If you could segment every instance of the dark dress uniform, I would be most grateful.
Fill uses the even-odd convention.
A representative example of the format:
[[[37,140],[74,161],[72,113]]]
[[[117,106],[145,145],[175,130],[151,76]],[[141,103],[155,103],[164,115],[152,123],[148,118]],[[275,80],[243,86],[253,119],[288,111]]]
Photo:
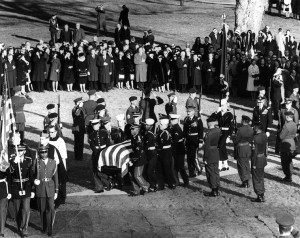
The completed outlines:
[[[58,178],[57,167],[56,162],[52,159],[48,158],[46,164],[45,161],[47,160],[38,159],[36,162],[36,166],[34,166],[35,175],[36,179],[40,181],[40,184],[35,186],[36,192],[37,202],[39,213],[40,211],[40,216],[42,228],[42,233],[48,232],[48,235],[51,235],[53,231],[53,225],[55,217],[54,198],[55,193],[58,193],[58,185],[59,187]]]
[[[9,169],[1,169],[0,174],[0,236],[4,235],[4,230],[6,219],[7,209],[8,205],[8,201],[7,196],[11,193],[10,188],[9,188],[7,179],[9,171],[7,170]]]
[[[22,146],[18,146],[18,151],[25,150],[24,158],[20,162],[20,172],[19,170],[18,163],[13,162],[16,156],[15,154],[11,154],[10,167],[9,169],[11,178],[9,184],[11,191],[12,197],[12,201],[14,206],[14,210],[17,223],[18,231],[20,231],[23,236],[27,235],[27,231],[30,215],[30,204],[31,192],[33,192],[32,188],[33,182],[33,177],[32,168],[33,164],[32,157],[31,153],[27,147]],[[21,173],[21,178],[19,177]]]
[[[252,179],[253,183],[254,191],[257,194],[259,201],[264,201],[264,195],[265,191],[264,182],[264,168],[267,164],[266,154],[266,150],[268,139],[265,133],[263,132],[254,135],[253,142],[251,161],[252,169]]]
[[[252,126],[253,125],[258,122],[262,123],[263,127],[262,131],[266,133],[267,132],[269,132],[270,128],[272,125],[272,112],[270,108],[264,105],[263,106],[261,110],[258,105],[253,108]]]
[[[127,124],[132,124],[134,123],[133,114],[136,113],[140,112],[140,111],[139,107],[133,107],[131,106],[127,109],[126,114],[126,120]]]
[[[97,192],[102,191],[103,191],[104,187],[108,188],[110,186],[110,182],[108,176],[98,170],[98,163],[100,152],[108,146],[110,145],[110,141],[108,132],[105,128],[100,128],[100,129],[96,131],[94,129],[91,133],[89,137],[89,143],[92,150],[92,164],[93,176],[95,184],[95,188]]]
[[[209,185],[212,189],[212,191],[216,193],[217,196],[218,192],[218,188],[220,187],[220,178],[218,166],[220,158],[220,155],[218,145],[221,134],[221,130],[218,128],[214,128],[210,130],[209,130],[206,135],[204,139],[204,148],[203,146],[204,153],[203,160],[205,164],[205,168],[207,180]]]
[[[197,116],[198,118],[200,109],[199,104],[199,99],[200,98],[196,97],[193,99],[190,97],[189,97],[186,102],[186,108],[190,107],[194,107],[195,109],[195,116]]]
[[[186,142],[187,160],[190,178],[195,176],[196,162],[196,154],[199,143],[203,143],[203,123],[200,117],[195,116],[191,119],[190,117],[185,117],[184,122],[183,133],[186,140]]]
[[[165,107],[166,114],[169,116],[169,114],[177,114],[177,103],[171,102],[170,102],[166,104]]]
[[[297,132],[297,127],[295,122],[291,121],[285,123],[280,134],[281,143],[280,150],[281,162],[283,173],[285,174],[285,178],[288,182],[292,180],[293,166],[292,159],[293,159],[295,155],[294,153],[296,149],[294,137],[295,139]]]
[[[91,121],[94,117],[94,113],[95,109],[97,106],[98,105],[96,101],[92,100],[88,100],[84,102],[83,103],[83,108],[82,108],[84,113],[85,119],[85,126],[87,130],[86,131],[87,134],[90,134],[88,130],[88,128],[90,124],[90,119]]]
[[[183,132],[181,128],[177,123],[170,128],[170,132],[172,137],[172,152],[174,160],[175,174],[176,179],[178,185],[179,183],[178,173],[180,173],[184,183],[184,185],[188,185],[189,183],[189,179],[184,166],[184,162],[186,152],[184,143],[184,139]]]
[[[157,137],[158,149],[158,162],[157,166],[159,177],[159,189],[164,189],[164,181],[166,181],[169,187],[174,189],[176,185],[176,181],[173,172],[173,159],[171,143],[172,143],[172,139],[170,134],[168,130],[160,130],[158,133]]]
[[[157,156],[156,141],[156,137],[154,133],[150,130],[147,130],[146,134],[145,132],[144,142],[146,154],[147,162],[147,176],[150,184],[150,188],[152,189],[156,189],[157,181],[156,171],[157,161]]]
[[[235,147],[237,158],[237,167],[240,178],[242,182],[242,186],[249,187],[248,182],[250,178],[250,174],[251,172],[250,168],[251,148],[251,143],[253,139],[254,132],[252,128],[248,125],[244,125],[238,130],[236,139],[234,145],[235,143]]]
[[[133,165],[131,169],[131,176],[130,176],[133,188],[134,192],[133,190],[134,195],[138,195],[140,191],[147,192],[150,186],[148,182],[144,179],[143,175],[144,167],[147,163],[146,156],[144,148],[143,138],[141,134],[139,133],[138,135],[134,136],[131,137],[132,153],[131,155],[130,155],[133,162]]]
[[[18,131],[19,131],[21,139],[21,144],[25,143],[24,142],[24,141],[25,122],[26,122],[24,111],[24,108],[25,104],[29,104],[33,103],[33,100],[27,95],[23,96],[15,95],[16,96],[12,96],[11,100],[12,100],[13,109],[15,116],[16,126]]]
[[[150,118],[154,119],[154,120],[156,124],[157,120],[154,110],[154,107],[157,105],[163,104],[163,99],[157,96],[156,99],[150,98],[145,98],[140,101],[140,107],[143,113],[142,118],[143,123],[146,119]]]
[[[216,115],[218,120],[218,125],[221,130],[221,136],[219,142],[220,161],[224,161],[228,160],[228,157],[226,145],[226,139],[230,136],[232,135],[234,128],[234,120],[233,115],[229,110],[222,115],[222,112],[218,112]]]
[[[84,159],[83,158],[84,139],[85,129],[85,123],[84,112],[82,107],[75,106],[72,110],[73,124],[72,128],[72,132],[74,135],[74,154],[75,158],[74,159],[79,161]]]

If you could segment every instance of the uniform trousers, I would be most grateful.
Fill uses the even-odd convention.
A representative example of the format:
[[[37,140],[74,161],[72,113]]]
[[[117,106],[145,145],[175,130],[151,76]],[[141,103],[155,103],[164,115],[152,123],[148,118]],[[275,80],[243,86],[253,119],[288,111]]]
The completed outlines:
[[[187,141],[186,145],[187,157],[187,161],[189,173],[190,177],[191,176],[195,175],[196,163],[196,156],[198,145],[194,143],[189,143],[189,141]]]
[[[184,162],[185,154],[176,153],[176,151],[173,151],[174,162],[175,170],[175,174],[177,182],[179,185],[179,180],[178,173],[180,173],[182,179],[185,184],[187,184],[189,181],[189,179],[184,166]]]
[[[218,166],[218,162],[216,163],[211,163],[205,164],[205,168],[207,180],[208,183],[211,188],[214,189],[218,188],[220,185],[220,178]]]
[[[294,157],[294,153],[290,151],[286,152],[281,152],[281,162],[283,173],[285,174],[286,178],[290,179],[292,178],[293,168],[293,164],[292,160]]]
[[[227,133],[226,135],[222,135],[220,138],[219,143],[219,147],[220,161],[224,161],[228,160],[228,157],[226,145]]]
[[[95,157],[93,154],[92,159],[92,164],[93,176],[95,184],[95,190],[98,191],[102,190],[105,188],[103,187],[108,187],[110,182],[109,177],[105,174],[99,171],[98,168],[98,159],[99,155],[98,153]]]
[[[147,167],[147,171],[146,171],[148,179],[150,184],[150,188],[155,188],[157,183],[156,169],[157,165],[157,150],[149,150],[147,151],[146,152],[146,157],[148,162]]]
[[[254,192],[258,195],[264,194],[265,190],[264,183],[264,168],[257,168],[253,169],[252,167],[252,178],[254,190]]]
[[[237,168],[239,176],[242,182],[247,181],[250,179],[250,172],[251,174],[250,165],[250,158],[238,158],[237,161]]]
[[[42,231],[45,232],[52,233],[54,220],[55,218],[54,198],[55,197],[37,197],[37,201],[38,209],[40,213],[41,224],[42,226]]]
[[[30,197],[25,197],[27,198],[14,199],[12,200],[13,202],[14,207],[16,216],[16,220],[18,229],[19,230],[23,233],[26,233],[27,231],[29,221],[30,217]]]
[[[55,31],[50,31],[51,39],[52,42],[55,43],[57,42],[57,32]]]
[[[24,143],[25,135],[25,124],[24,122],[22,123],[16,123],[16,128],[19,132],[20,133],[21,145],[25,144]]]
[[[165,149],[161,149],[159,152],[157,167],[157,169],[159,176],[159,186],[160,188],[164,188],[164,186],[165,180],[170,188],[175,185],[176,185],[176,182],[173,171],[173,166],[174,164],[172,154],[172,148],[169,148]]]
[[[4,233],[4,229],[6,220],[7,209],[8,205],[8,200],[7,198],[4,198],[0,199],[0,235]]]
[[[74,150],[75,160],[81,161],[82,159],[83,161],[83,157],[84,141],[84,133],[74,133]]]
[[[141,189],[144,191],[148,191],[149,186],[150,186],[148,182],[144,179],[143,175],[144,169],[144,165],[136,166],[134,164],[133,169],[133,174],[130,176],[132,185],[133,187],[134,193],[139,193]]]

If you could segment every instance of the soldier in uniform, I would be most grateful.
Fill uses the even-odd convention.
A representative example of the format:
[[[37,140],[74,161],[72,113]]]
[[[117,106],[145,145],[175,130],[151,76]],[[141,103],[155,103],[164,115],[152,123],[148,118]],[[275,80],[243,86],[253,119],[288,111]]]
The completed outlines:
[[[100,123],[100,119],[94,119],[90,121],[93,130],[89,136],[89,143],[92,150],[92,166],[93,176],[95,184],[95,187],[96,193],[100,193],[104,192],[104,188],[109,189],[110,189],[110,182],[107,175],[106,175],[98,170],[98,161],[100,153],[105,148],[110,145],[109,135],[108,134],[107,130],[103,129],[100,128],[101,124]]]
[[[169,116],[169,114],[177,114],[177,98],[175,92],[171,92],[173,93],[168,94],[169,101],[165,106],[165,110],[167,115]]]
[[[157,134],[158,152],[158,173],[159,177],[158,180],[159,186],[159,190],[163,190],[164,188],[164,181],[166,181],[169,187],[169,188],[174,189],[176,188],[176,181],[173,172],[173,163],[174,165],[173,159],[171,143],[172,143],[172,138],[170,133],[168,130],[169,120],[166,116],[162,116],[160,119],[160,123],[159,130]]]
[[[0,158],[0,237],[4,237],[4,230],[6,219],[7,212],[8,206],[8,200],[11,199],[11,193],[10,188],[8,185],[9,165],[10,164],[3,159],[5,158]]]
[[[256,101],[257,102],[257,106],[254,107],[253,112],[252,122],[252,126],[256,123],[260,122],[263,126],[263,133],[264,131],[269,138],[270,133],[269,132],[269,131],[272,125],[272,113],[271,108],[267,107],[265,104],[266,99],[262,97],[258,97]]]
[[[171,124],[170,131],[172,138],[172,152],[174,160],[175,174],[177,185],[179,185],[179,179],[178,174],[179,172],[183,181],[183,186],[188,186],[189,184],[189,179],[184,166],[185,154],[186,154],[184,142],[184,138],[183,131],[179,125],[179,121],[180,115],[174,114],[170,114],[170,120]]]
[[[96,97],[96,92],[95,90],[91,90],[88,92],[89,98],[90,99],[84,102],[82,107],[85,117],[85,121],[86,133],[89,134],[90,134],[91,130],[91,128],[89,128],[90,122],[90,120],[94,119],[94,113],[95,109],[97,106],[97,102],[95,101]]]
[[[132,96],[129,98],[130,104],[130,105],[126,112],[126,118],[127,124],[132,124],[134,123],[133,118],[133,113],[138,112],[140,112],[140,109],[138,105],[137,97],[136,96]]]
[[[131,180],[133,188],[131,195],[132,196],[142,195],[148,192],[150,186],[148,182],[144,179],[143,174],[144,168],[146,164],[146,158],[143,141],[143,138],[140,132],[140,125],[138,124],[132,124],[131,127],[131,135],[132,133],[131,141],[132,149],[133,151],[130,156],[133,164],[131,170]]]
[[[186,102],[186,108],[190,107],[194,107],[195,109],[195,116],[198,117],[200,116],[200,110],[198,100],[200,99],[196,97],[196,93],[197,93],[196,89],[192,88],[189,91],[189,97]]]
[[[34,167],[35,179],[34,181],[38,208],[40,215],[42,230],[41,228],[42,233],[46,233],[50,236],[53,236],[53,226],[55,217],[55,213],[54,202],[58,196],[58,187],[59,189],[58,179],[57,166],[55,161],[49,158],[48,153],[48,146],[42,146],[38,148],[38,152],[39,156]]]
[[[294,229],[293,224],[294,226],[295,221],[294,217],[291,214],[284,212],[285,213],[281,213],[276,216],[276,223],[279,225],[278,230],[280,234],[279,238],[298,238],[300,237],[300,233],[298,230]]]
[[[118,127],[113,137],[113,135],[112,135],[114,143],[115,144],[117,144],[129,139],[130,137],[125,132],[125,126],[127,125],[125,120],[125,116],[124,114],[120,114],[116,116]]]
[[[52,113],[48,115],[49,121],[49,123],[46,128],[43,129],[49,131],[50,126],[51,127],[55,127],[58,132],[58,135],[61,137],[63,137],[61,124],[58,124],[58,115],[56,112]]]
[[[245,188],[249,188],[250,187],[249,182],[251,170],[250,170],[251,148],[251,144],[253,140],[254,131],[253,130],[249,123],[251,121],[249,117],[244,115],[242,117],[242,127],[240,127],[237,133],[236,138],[234,142],[237,158],[237,168],[240,178],[242,182],[241,187]]]
[[[184,120],[183,132],[185,140],[185,144],[187,153],[187,160],[189,172],[189,176],[192,177],[196,177],[195,171],[197,168],[196,158],[197,148],[201,149],[203,145],[203,123],[201,119],[201,118],[196,116],[195,111],[196,110],[194,106],[189,106],[187,109],[187,116]],[[198,171],[199,174],[202,171]]]
[[[218,125],[221,130],[221,135],[219,143],[219,150],[220,154],[219,169],[220,171],[229,170],[228,161],[227,163],[228,157],[226,145],[230,140],[230,136],[232,135],[234,128],[234,122],[233,115],[229,110],[229,105],[226,99],[221,99],[221,106],[216,113],[216,114],[218,121]]]
[[[268,105],[268,101],[265,95],[266,93],[265,87],[264,86],[260,86],[257,88],[258,94],[257,98],[263,98],[264,102],[263,106],[264,105],[266,107],[270,106]]]
[[[154,192],[156,191],[157,187],[157,178],[156,174],[157,158],[156,137],[154,133],[153,134],[153,129],[155,121],[151,118],[147,118],[149,119],[146,119],[146,130],[144,140],[147,162],[147,176],[150,184],[149,191]]]
[[[22,237],[28,237],[28,231],[27,231],[30,215],[30,199],[34,197],[34,191],[32,190],[33,184],[33,164],[32,157],[31,153],[27,147],[20,144],[21,142],[20,135],[16,132],[13,137],[13,143],[17,152],[11,155],[10,162],[10,169],[9,167],[10,175],[10,181],[9,185],[11,190],[12,197],[12,201],[14,206],[17,225],[18,231]]]
[[[18,131],[19,131],[21,138],[21,143],[23,146],[24,142],[25,124],[26,120],[25,119],[24,108],[25,104],[29,104],[33,103],[33,100],[27,94],[23,95],[21,93],[21,86],[17,86],[15,87],[14,88],[14,97],[13,95],[11,99],[12,101],[13,109],[15,116],[16,126]]]
[[[259,122],[255,124],[254,125],[254,135],[252,145],[251,167],[252,175],[252,179],[254,191],[257,195],[257,198],[252,201],[257,202],[263,202],[265,201],[264,192],[265,194],[264,179],[264,168],[267,164],[266,153],[267,142],[268,140],[267,136],[263,130],[263,124]]]
[[[204,152],[203,161],[205,165],[205,168],[207,180],[209,185],[212,190],[210,193],[206,194],[205,195],[214,197],[219,196],[220,178],[218,166],[219,164],[220,155],[218,145],[221,134],[221,130],[217,126],[218,122],[215,114],[212,114],[207,120],[208,127],[208,131],[204,139],[204,146],[203,148]]]
[[[295,156],[295,152],[296,148],[295,143],[295,139],[297,132],[297,126],[295,122],[293,120],[294,115],[292,111],[286,111],[285,114],[285,123],[280,133],[281,144],[280,147],[280,153],[282,169],[285,176],[282,181],[288,182],[292,182],[293,164],[292,160]]]
[[[48,104],[46,108],[48,113],[48,115],[44,117],[43,124],[44,130],[47,130],[48,126],[49,128],[50,122],[49,115],[53,113],[56,113],[55,109],[55,105],[53,104]]]
[[[85,121],[83,108],[83,104],[82,97],[81,97],[74,100],[75,105],[73,109],[72,110],[73,124],[72,128],[72,132],[74,135],[74,159],[78,161],[84,160],[83,159],[84,137],[85,131]]]

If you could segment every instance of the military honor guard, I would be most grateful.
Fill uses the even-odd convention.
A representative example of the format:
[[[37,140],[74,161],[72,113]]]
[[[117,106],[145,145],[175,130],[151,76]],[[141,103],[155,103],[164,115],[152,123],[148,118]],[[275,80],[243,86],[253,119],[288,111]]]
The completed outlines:
[[[189,97],[186,102],[186,108],[190,107],[194,107],[195,109],[195,116],[198,117],[200,116],[200,110],[198,100],[200,99],[196,97],[197,93],[196,89],[195,88],[191,88],[189,91]]]
[[[184,136],[183,131],[179,125],[179,121],[180,115],[176,114],[169,114],[170,118],[171,127],[170,128],[170,132],[172,139],[172,152],[174,160],[175,176],[177,184],[175,185],[179,185],[179,180],[178,173],[179,173],[183,181],[183,186],[188,186],[189,184],[189,179],[184,166],[185,162],[185,155],[186,153],[184,141]]]
[[[257,97],[256,101],[257,103],[257,105],[253,108],[252,125],[253,126],[254,124],[259,122],[262,123],[263,127],[263,132],[265,132],[269,138],[270,133],[271,132],[269,132],[272,125],[272,113],[271,108],[265,105],[266,99],[265,97]]]
[[[298,84],[294,84],[293,87],[293,91],[289,98],[292,100],[292,107],[298,110],[299,113],[300,108],[299,104],[300,100],[299,90],[299,86]]]
[[[218,145],[221,134],[221,129],[217,127],[218,123],[217,118],[215,114],[213,114],[207,119],[208,131],[205,136],[204,140],[204,144],[203,148],[204,152],[203,161],[205,165],[205,169],[206,173],[207,181],[211,189],[212,189],[210,193],[204,194],[207,196],[215,197],[219,196],[220,179],[219,170],[219,165],[220,155]]]
[[[157,160],[157,153],[156,136],[153,131],[153,129],[155,122],[152,118],[148,118],[147,120],[146,118],[146,130],[144,138],[145,151],[147,160],[146,172],[149,183],[150,184],[149,191],[154,192],[157,190],[157,178],[156,174]]]
[[[146,164],[146,154],[145,154],[143,138],[140,132],[140,125],[138,124],[132,124],[131,127],[131,133],[132,135],[131,139],[132,151],[134,151],[130,154],[131,160],[133,164],[131,168],[131,180],[133,188],[131,195],[132,196],[144,195],[145,193],[149,191],[150,184],[145,180],[143,176],[144,168]]]
[[[138,101],[136,96],[132,96],[129,98],[130,104],[130,105],[126,112],[126,118],[127,124],[132,124],[134,123],[133,118],[133,114],[137,112],[140,112],[140,107],[139,109]]]
[[[265,201],[264,192],[265,194],[264,177],[264,169],[267,164],[266,151],[267,144],[268,140],[268,138],[266,134],[263,130],[263,124],[259,122],[255,124],[254,125],[254,135],[252,145],[251,165],[252,177],[254,191],[257,195],[257,198],[252,201],[257,202],[263,202]]]
[[[49,236],[53,236],[53,228],[55,217],[55,213],[54,202],[58,196],[59,185],[58,180],[57,165],[55,160],[49,158],[48,153],[48,146],[42,146],[38,148],[38,157],[36,163],[34,167],[35,177],[36,179],[34,180],[36,197],[37,197],[37,203],[41,221],[41,232]]]
[[[21,145],[21,139],[19,133],[14,133],[13,139],[13,143],[15,147],[15,153],[11,155],[10,160],[10,166],[9,170],[10,174],[10,181],[9,185],[11,190],[12,198],[17,225],[18,231],[22,237],[28,237],[28,226],[30,215],[30,199],[35,196],[33,188],[33,161],[31,153],[27,147]]]
[[[94,119],[90,121],[90,123],[92,127],[92,131],[90,135],[89,136],[89,142],[92,152],[92,166],[93,176],[95,184],[95,191],[96,193],[100,193],[104,192],[104,188],[105,189],[109,190],[111,185],[108,176],[98,170],[98,161],[100,153],[105,148],[110,145],[110,141],[108,131],[102,128],[101,129],[100,119]]]
[[[221,171],[229,170],[228,161],[227,147],[226,146],[230,141],[230,137],[232,134],[234,130],[234,119],[233,115],[229,110],[229,104],[226,99],[221,99],[220,107],[216,113],[215,113],[217,117],[218,123],[218,125],[221,130],[221,135],[219,143],[219,150],[220,154],[219,169]]]
[[[251,171],[250,166],[251,152],[252,154],[251,148],[251,144],[253,140],[254,132],[252,128],[249,124],[251,120],[248,116],[243,115],[242,118],[242,127],[240,127],[237,133],[234,143],[237,162],[237,167],[238,173],[242,183],[240,187],[248,188],[250,187],[249,182]]]
[[[50,122],[49,115],[53,113],[56,113],[55,104],[49,104],[46,106],[47,112],[47,116],[45,116],[43,122],[43,126],[44,130],[47,130],[50,124]]]
[[[177,100],[178,100],[176,95],[175,92],[171,92],[173,93],[168,94],[169,101],[165,106],[165,110],[168,117],[169,115],[170,114],[177,114]]]
[[[282,129],[280,133],[280,138],[281,142],[280,147],[280,153],[282,169],[285,176],[282,181],[288,182],[292,182],[293,164],[292,160],[295,156],[296,145],[295,144],[295,138],[297,134],[297,126],[295,122],[293,121],[294,115],[292,111],[285,111],[285,122]]]
[[[184,136],[185,140],[185,144],[187,153],[187,161],[189,173],[190,178],[191,177],[196,177],[196,173],[197,165],[196,158],[197,150],[202,148],[203,144],[203,123],[200,117],[197,117],[195,113],[196,113],[196,108],[193,106],[189,106],[187,109],[187,115],[184,120],[183,131]],[[203,172],[198,170],[197,173],[200,173]]]
[[[85,117],[85,121],[86,133],[89,134],[90,134],[90,131],[88,131],[92,128],[89,128],[90,122],[90,120],[94,119],[94,113],[95,109],[97,106],[98,105],[96,101],[96,90],[91,90],[87,92],[89,93],[88,94],[89,98],[88,100],[83,102],[83,106],[82,107]]]
[[[74,100],[75,105],[73,109],[72,110],[72,117],[73,119],[72,132],[74,135],[74,154],[75,158],[74,159],[78,161],[82,161],[83,159],[84,138],[85,130],[85,117],[83,109],[83,102],[82,97],[79,97]]]
[[[299,238],[300,236],[300,232],[293,227],[294,223],[295,225],[295,220],[293,216],[289,213],[285,212],[281,213],[279,213],[276,217],[276,222],[278,225],[278,230],[280,234],[279,238]]]

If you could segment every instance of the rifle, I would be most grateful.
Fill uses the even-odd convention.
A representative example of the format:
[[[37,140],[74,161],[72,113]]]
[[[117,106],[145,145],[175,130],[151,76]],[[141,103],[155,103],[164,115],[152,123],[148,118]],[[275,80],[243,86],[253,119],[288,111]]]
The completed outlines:
[[[237,133],[237,123],[236,118],[235,109],[233,109],[234,119],[234,128],[235,136]]]
[[[202,85],[200,86],[201,88],[200,87],[199,98],[199,116],[201,116],[201,105],[202,91]]]
[[[58,105],[57,103],[58,107],[58,124],[59,126],[61,122],[60,115],[60,95],[58,95]]]
[[[271,97],[270,99],[271,91],[271,82],[272,78],[270,78],[268,92],[268,101],[269,99],[268,105],[270,108],[271,104]]]

